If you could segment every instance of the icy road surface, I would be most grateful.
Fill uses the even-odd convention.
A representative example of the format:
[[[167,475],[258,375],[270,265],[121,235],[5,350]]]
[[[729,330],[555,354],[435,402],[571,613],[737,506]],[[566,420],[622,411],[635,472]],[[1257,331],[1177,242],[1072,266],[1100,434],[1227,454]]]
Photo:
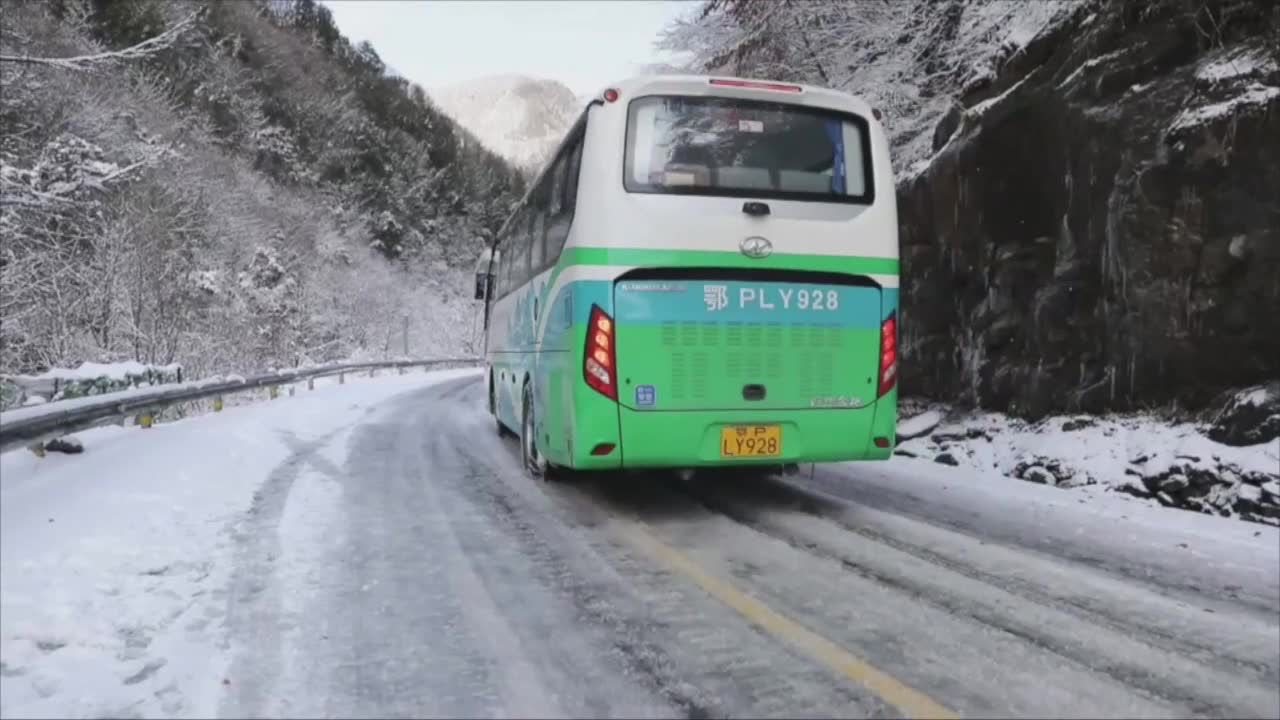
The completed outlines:
[[[0,714],[6,716],[657,716],[1084,716],[1093,717],[1280,716],[1280,535],[1275,528],[1149,506],[1120,496],[1057,489],[913,460],[839,466],[788,478],[701,477],[688,483],[650,474],[540,484],[521,474],[515,441],[497,437],[475,372],[364,381],[167,425],[87,436],[83,456],[37,459],[24,452],[4,455],[0,607]]]

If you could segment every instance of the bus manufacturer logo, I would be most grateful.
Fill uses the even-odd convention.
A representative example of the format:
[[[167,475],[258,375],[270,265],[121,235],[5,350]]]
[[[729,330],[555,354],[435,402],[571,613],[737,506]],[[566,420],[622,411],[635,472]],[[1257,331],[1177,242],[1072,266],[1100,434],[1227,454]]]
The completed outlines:
[[[740,251],[747,257],[755,259],[761,259],[770,256],[773,249],[770,241],[764,237],[758,236],[752,236],[744,239],[740,242]]]
[[[811,407],[818,408],[859,408],[864,406],[865,404],[861,398],[856,396],[822,396],[811,398]]]

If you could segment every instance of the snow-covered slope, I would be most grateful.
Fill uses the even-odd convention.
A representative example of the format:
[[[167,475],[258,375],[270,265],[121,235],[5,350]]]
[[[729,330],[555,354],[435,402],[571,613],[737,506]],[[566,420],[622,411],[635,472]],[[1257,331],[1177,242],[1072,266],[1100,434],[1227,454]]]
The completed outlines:
[[[431,98],[445,113],[476,136],[485,146],[522,168],[536,170],[545,162],[573,121],[580,109],[580,101],[569,88],[556,81],[510,74],[491,76],[430,91]]]

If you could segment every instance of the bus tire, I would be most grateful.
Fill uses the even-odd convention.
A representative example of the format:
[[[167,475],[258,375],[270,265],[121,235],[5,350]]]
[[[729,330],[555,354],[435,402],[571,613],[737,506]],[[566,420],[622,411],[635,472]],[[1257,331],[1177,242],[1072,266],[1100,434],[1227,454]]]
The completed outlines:
[[[545,478],[546,463],[538,451],[536,437],[532,382],[527,380],[523,386],[520,442],[521,448],[522,463],[527,473],[534,478]]]

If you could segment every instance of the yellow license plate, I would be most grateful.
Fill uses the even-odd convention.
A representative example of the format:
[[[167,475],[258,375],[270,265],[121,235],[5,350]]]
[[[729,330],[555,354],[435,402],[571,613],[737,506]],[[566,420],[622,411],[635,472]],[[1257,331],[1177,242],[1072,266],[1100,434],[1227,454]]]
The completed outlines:
[[[739,425],[721,428],[721,457],[726,458],[774,457],[782,454],[782,434],[780,425]]]

